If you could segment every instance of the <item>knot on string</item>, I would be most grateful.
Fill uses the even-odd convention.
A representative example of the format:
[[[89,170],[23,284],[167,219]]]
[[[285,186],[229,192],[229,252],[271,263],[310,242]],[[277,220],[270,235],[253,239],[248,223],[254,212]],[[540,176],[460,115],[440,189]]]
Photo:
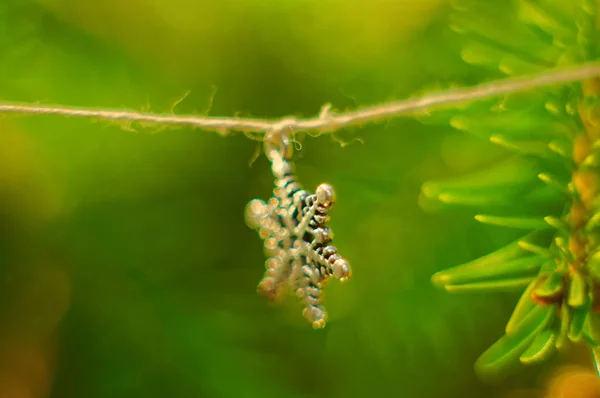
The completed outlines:
[[[285,118],[278,122],[273,124],[272,128],[271,128],[267,134],[272,133],[277,134],[281,133],[285,130],[292,131],[295,126],[296,126],[297,122],[296,118],[290,117],[286,118]]]
[[[272,162],[272,172],[276,178],[282,178],[293,173],[293,164],[290,162],[293,154],[293,148],[291,136],[292,133],[291,128],[295,123],[295,119],[284,119],[266,133],[264,139],[264,150],[266,157]]]

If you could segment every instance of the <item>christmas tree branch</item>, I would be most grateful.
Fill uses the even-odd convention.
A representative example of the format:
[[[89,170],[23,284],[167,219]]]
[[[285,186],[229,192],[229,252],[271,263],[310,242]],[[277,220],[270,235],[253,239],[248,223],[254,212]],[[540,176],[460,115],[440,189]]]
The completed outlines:
[[[12,103],[0,102],[0,114],[47,115],[87,118],[110,121],[168,126],[190,126],[209,131],[214,131],[224,135],[234,132],[255,133],[261,135],[267,132],[277,132],[285,130],[321,133],[336,131],[350,126],[383,121],[413,112],[433,108],[439,108],[526,90],[588,79],[600,75],[600,63],[595,62],[567,68],[555,69],[536,75],[500,80],[475,86],[444,91],[399,101],[391,102],[344,113],[330,112],[331,104],[324,105],[318,117],[305,119],[287,118],[271,120],[248,118],[184,116],[157,114],[123,110],[88,109],[75,107]]]

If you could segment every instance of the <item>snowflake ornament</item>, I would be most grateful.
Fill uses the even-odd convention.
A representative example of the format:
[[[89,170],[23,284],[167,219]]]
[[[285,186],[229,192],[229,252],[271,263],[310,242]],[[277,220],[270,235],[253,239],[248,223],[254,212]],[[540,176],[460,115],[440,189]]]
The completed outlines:
[[[265,139],[265,152],[272,164],[272,171],[275,177],[275,186],[272,197],[267,202],[257,199],[250,201],[246,208],[246,220],[248,225],[257,231],[264,242],[265,253],[268,258],[265,263],[266,270],[264,276],[258,286],[258,293],[265,296],[271,301],[279,301],[292,290],[302,300],[304,316],[316,330],[325,326],[327,319],[327,312],[322,303],[323,287],[328,283],[332,276],[341,281],[347,281],[351,276],[350,264],[337,253],[337,249],[330,244],[333,238],[333,233],[327,225],[330,219],[329,213],[335,201],[335,192],[330,184],[320,184],[313,195],[306,192],[297,181],[291,160],[292,148],[287,136],[280,136],[276,142],[272,139]]]

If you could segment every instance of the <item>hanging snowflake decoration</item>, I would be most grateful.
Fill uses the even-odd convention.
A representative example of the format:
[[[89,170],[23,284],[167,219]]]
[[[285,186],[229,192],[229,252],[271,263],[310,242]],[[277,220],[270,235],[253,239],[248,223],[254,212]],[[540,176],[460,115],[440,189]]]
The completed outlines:
[[[330,219],[329,213],[335,201],[335,193],[333,187],[328,184],[320,184],[313,195],[306,192],[297,181],[291,160],[292,150],[288,137],[280,135],[276,142],[273,138],[265,139],[265,152],[272,164],[272,171],[275,177],[275,186],[272,197],[266,203],[258,198],[249,202],[246,208],[246,220],[249,226],[257,231],[264,242],[265,253],[268,258],[265,263],[266,271],[256,290],[273,302],[279,300],[290,292],[294,292],[302,300],[304,317],[312,324],[315,329],[324,327],[327,320],[327,312],[322,303],[323,288],[332,277],[344,281],[351,277],[351,269],[349,263],[337,253],[337,249],[331,245],[333,233],[327,225]]]

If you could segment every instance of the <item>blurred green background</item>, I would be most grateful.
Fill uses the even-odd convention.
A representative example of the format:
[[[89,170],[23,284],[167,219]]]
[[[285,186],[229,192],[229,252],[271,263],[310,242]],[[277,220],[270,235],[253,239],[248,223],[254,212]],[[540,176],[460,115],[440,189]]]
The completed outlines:
[[[269,306],[255,291],[265,267],[261,240],[244,224],[243,211],[248,199],[270,197],[273,177],[263,156],[250,166],[257,144],[241,135],[225,137],[188,128],[166,130],[54,117],[0,119],[0,398],[329,397],[398,396],[409,397],[538,397],[564,356],[545,366],[523,370],[501,383],[487,384],[476,379],[472,366],[477,356],[499,337],[519,294],[451,295],[435,290],[428,281],[433,272],[477,257],[518,236],[518,232],[477,225],[469,212],[426,213],[417,204],[421,182],[474,169],[502,152],[446,127],[425,126],[409,118],[304,140],[297,164],[300,180],[311,190],[324,180],[335,185],[339,199],[331,217],[338,249],[353,264],[354,278],[347,284],[332,283],[325,291],[330,320],[325,330],[315,331],[304,320],[294,297],[280,307]],[[442,0],[292,0],[3,0],[0,4],[0,96],[2,100],[224,116],[282,117],[315,115],[329,101],[337,111],[402,98],[440,85],[477,83],[489,77],[461,62],[458,39],[447,29],[448,4]],[[587,365],[585,354],[575,354],[566,361]],[[189,90],[189,95],[173,109],[173,105]]]

